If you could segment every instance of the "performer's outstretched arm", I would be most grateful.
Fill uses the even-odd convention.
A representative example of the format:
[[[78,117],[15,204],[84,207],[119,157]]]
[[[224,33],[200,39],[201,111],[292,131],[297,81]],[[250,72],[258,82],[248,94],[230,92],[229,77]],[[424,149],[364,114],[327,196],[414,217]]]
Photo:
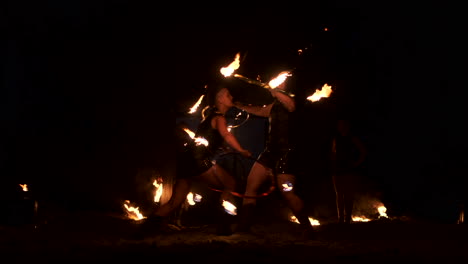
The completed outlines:
[[[269,117],[270,115],[271,109],[273,104],[269,104],[264,106],[257,106],[245,105],[240,103],[236,103],[235,106],[240,109],[244,110],[251,114],[263,117]]]

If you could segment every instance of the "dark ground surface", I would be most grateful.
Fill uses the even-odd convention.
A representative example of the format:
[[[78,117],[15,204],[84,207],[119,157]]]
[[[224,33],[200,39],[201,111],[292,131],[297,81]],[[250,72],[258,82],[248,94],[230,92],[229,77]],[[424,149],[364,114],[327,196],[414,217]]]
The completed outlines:
[[[235,234],[227,236],[216,235],[216,225],[209,221],[205,224],[186,224],[179,230],[168,230],[149,233],[143,238],[135,236],[141,226],[141,222],[133,221],[118,213],[87,211],[68,211],[55,209],[37,223],[27,223],[19,225],[7,224],[0,225],[0,247],[3,259],[9,259],[6,263],[101,263],[105,262],[134,263],[141,261],[162,262],[182,261],[206,263],[276,263],[280,262],[305,263],[468,263],[468,227],[462,224],[442,224],[404,218],[383,218],[368,222],[353,223],[345,228],[334,223],[321,222],[316,228],[317,238],[310,240],[303,240],[298,233],[298,224],[265,215],[258,220],[251,234]]]

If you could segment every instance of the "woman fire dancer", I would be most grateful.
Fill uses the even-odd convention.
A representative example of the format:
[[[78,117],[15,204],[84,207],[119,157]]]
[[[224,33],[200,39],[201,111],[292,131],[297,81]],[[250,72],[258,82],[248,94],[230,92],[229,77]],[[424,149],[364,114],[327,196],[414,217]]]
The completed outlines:
[[[251,157],[251,152],[243,148],[233,134],[229,131],[225,114],[233,105],[232,96],[228,89],[217,83],[212,89],[214,90],[208,90],[207,98],[209,106],[203,113],[203,119],[199,125],[192,140],[188,142],[184,142],[182,135],[178,134],[178,149],[176,157],[177,165],[176,172],[176,180],[170,200],[166,203],[157,208],[153,215],[148,218],[146,222],[150,225],[161,223],[161,220],[165,219],[181,207],[190,191],[194,181],[198,181],[206,183],[210,187],[223,190],[220,196],[221,204],[224,199],[234,204],[235,200],[232,194],[236,188],[236,180],[227,170],[214,161],[216,157],[223,150],[223,146],[226,144],[237,152],[246,157]],[[229,235],[230,230],[222,230],[218,228],[218,235]],[[226,228],[226,224],[222,227]]]
[[[270,181],[275,183],[285,201],[300,224],[302,233],[307,238],[313,238],[314,231],[306,213],[304,203],[301,197],[296,192],[297,173],[294,163],[294,146],[292,140],[292,115],[295,110],[296,105],[294,100],[289,93],[285,91],[286,87],[286,82],[284,82],[274,89],[269,89],[273,98],[273,102],[265,106],[253,106],[235,103],[237,107],[258,116],[269,117],[270,127],[265,149],[260,155],[258,159],[253,165],[247,178],[247,182],[242,207],[239,214],[240,217],[237,230],[239,232],[245,232],[250,230],[251,223],[256,203],[256,199],[251,197],[258,195],[259,190],[264,183]]]

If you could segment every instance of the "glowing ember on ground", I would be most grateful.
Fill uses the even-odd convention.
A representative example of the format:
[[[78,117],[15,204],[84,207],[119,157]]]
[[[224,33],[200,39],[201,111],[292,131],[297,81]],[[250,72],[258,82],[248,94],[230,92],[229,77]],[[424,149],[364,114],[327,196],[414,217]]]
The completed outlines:
[[[309,220],[312,226],[316,226],[320,225],[320,222],[318,220],[311,218],[313,217],[308,217]],[[289,220],[292,222],[300,224],[299,223],[299,222],[295,216],[293,215],[291,215]]]
[[[385,206],[381,205],[383,206],[379,206],[377,209],[380,215],[380,217],[383,217],[388,218],[388,215],[386,213],[387,210]]]
[[[321,90],[316,89],[315,93],[308,97],[307,96],[307,100],[314,102],[318,101],[322,98],[325,97],[329,97],[332,92],[331,86],[327,85],[329,84],[324,84],[321,89]]]
[[[375,208],[379,214],[379,218],[386,217],[384,218],[388,218],[388,216],[386,213],[387,209],[381,202],[377,201],[373,201],[371,202],[371,206],[374,210]],[[352,221],[355,222],[367,222],[372,221],[372,219],[362,215],[360,216],[352,216]]]
[[[23,191],[27,192],[28,190],[27,184],[19,184],[19,185],[22,189]]]
[[[136,220],[141,220],[145,218],[146,218],[143,214],[139,212],[139,208],[138,207],[134,207],[130,205],[130,201],[126,200],[123,205],[126,210],[127,216],[129,219]]]

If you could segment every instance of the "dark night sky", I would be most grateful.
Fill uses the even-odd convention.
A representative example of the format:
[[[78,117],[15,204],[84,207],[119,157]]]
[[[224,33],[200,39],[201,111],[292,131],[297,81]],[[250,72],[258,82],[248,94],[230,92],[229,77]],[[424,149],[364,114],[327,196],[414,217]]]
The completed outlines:
[[[263,5],[215,7],[198,2],[196,6],[161,7],[155,3],[131,3],[127,1],[49,1],[44,2],[9,1],[2,18],[7,38],[3,47],[3,87],[0,98],[1,106],[2,135],[0,158],[1,175],[9,187],[19,182],[31,182],[47,196],[94,201],[98,198],[111,201],[135,196],[136,175],[139,170],[151,168],[163,174],[171,170],[171,165],[163,158],[172,154],[169,139],[176,114],[197,99],[205,83],[239,51],[244,57],[241,74],[251,77],[268,75],[278,67],[297,67],[296,92],[303,95],[311,93],[326,81],[337,88],[333,105],[357,119],[361,134],[370,148],[369,175],[387,195],[387,199],[400,205],[435,200],[445,208],[453,206],[461,176],[466,174],[466,131],[464,127],[466,106],[462,98],[461,71],[459,67],[461,40],[462,19],[449,4],[427,4],[423,6],[411,6],[395,3],[391,6],[353,1],[315,2],[306,7],[300,5],[268,6]],[[324,120],[316,116],[330,108],[323,102],[310,107],[309,111],[316,115],[305,121],[312,126]],[[298,56],[296,50],[307,48],[302,56]],[[320,128],[314,127],[310,132],[321,134]]]

